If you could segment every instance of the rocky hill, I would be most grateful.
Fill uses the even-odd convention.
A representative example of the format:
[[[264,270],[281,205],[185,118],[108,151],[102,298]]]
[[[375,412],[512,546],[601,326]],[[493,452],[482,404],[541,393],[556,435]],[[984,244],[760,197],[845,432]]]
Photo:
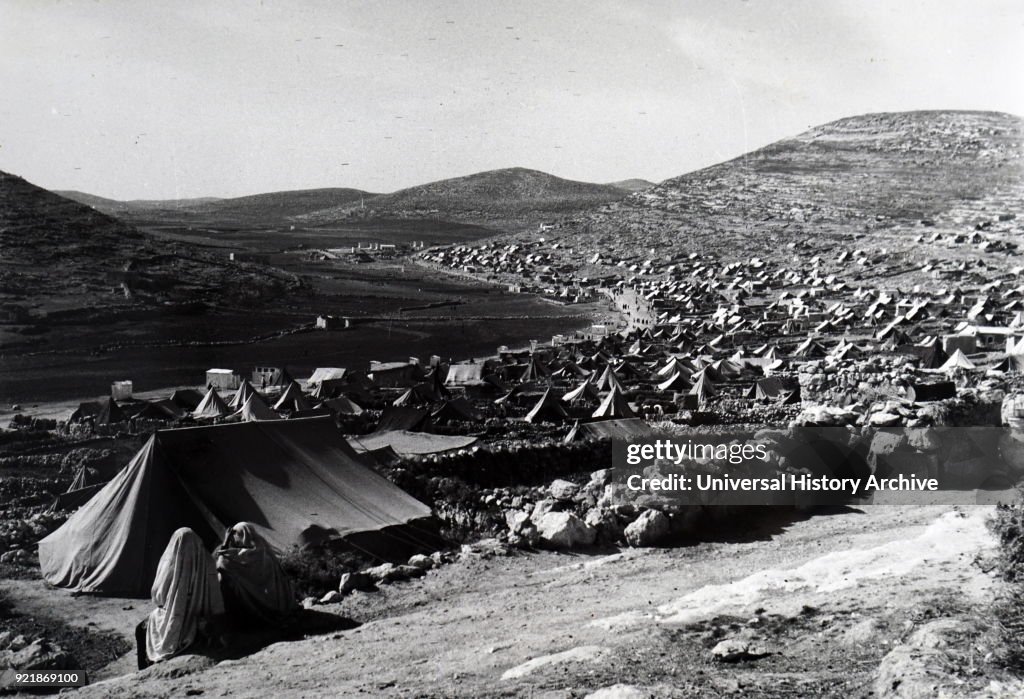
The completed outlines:
[[[1018,232],[1021,211],[1024,192],[1024,119],[1007,114],[986,112],[929,111],[861,115],[826,124],[723,163],[668,180],[585,215],[563,218],[553,233],[587,249],[653,252],[669,255],[710,249],[730,258],[786,253],[789,242],[847,245],[865,235],[884,233],[909,242],[908,231],[932,228],[972,231],[974,226],[998,220]]]
[[[0,172],[0,300],[6,322],[28,322],[54,313],[82,311],[96,312],[100,309],[194,301],[212,298],[246,297],[274,292],[286,284],[286,279],[273,271],[250,265],[229,264],[223,258],[150,237],[127,224],[90,207],[31,184],[20,177]]]
[[[535,229],[537,224],[551,218],[585,210],[610,202],[621,200],[628,193],[617,186],[596,184],[562,179],[539,171],[522,168],[511,168],[483,172],[461,177],[434,182],[381,195],[357,204],[320,210],[299,218],[304,221],[321,223],[350,218],[432,218],[516,229]]]

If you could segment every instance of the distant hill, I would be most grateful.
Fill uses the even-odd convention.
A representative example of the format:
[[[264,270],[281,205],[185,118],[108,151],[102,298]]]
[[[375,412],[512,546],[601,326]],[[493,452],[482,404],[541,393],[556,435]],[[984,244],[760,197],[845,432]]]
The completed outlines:
[[[275,192],[232,198],[203,198],[172,200],[143,200],[117,201],[79,192],[61,192],[62,195],[93,207],[102,212],[142,223],[171,222],[219,225],[248,224],[285,224],[293,217],[326,208],[357,204],[364,199],[378,196],[373,193],[347,188],[316,189]]]
[[[0,308],[5,309],[7,321],[71,310],[96,310],[101,308],[201,300],[207,298],[246,297],[279,290],[283,284],[274,273],[249,265],[227,264],[224,259],[177,244],[149,237],[130,225],[97,210],[34,185],[17,176],[0,172]]]
[[[150,201],[117,201],[79,192],[63,192],[66,196],[108,214],[138,224],[179,224],[221,226],[246,225],[326,225],[364,220],[425,219],[482,225],[497,229],[517,230],[534,229],[541,222],[587,210],[606,203],[619,201],[637,188],[652,186],[641,179],[606,185],[566,180],[539,171],[522,168],[508,168],[443,180],[384,194],[345,188],[334,188],[277,192],[235,198]]]
[[[306,221],[323,222],[353,217],[374,218],[434,218],[502,227],[531,228],[549,218],[582,211],[602,204],[622,199],[627,194],[619,187],[563,179],[540,171],[522,168],[509,168],[483,172],[421,185],[368,199],[360,206],[335,207],[314,212],[301,218]]]
[[[988,112],[926,111],[870,114],[837,120],[714,166],[673,178],[563,223],[551,235],[564,237],[585,250],[618,251],[629,256],[638,248],[666,255],[710,249],[730,259],[762,255],[793,255],[784,248],[787,243],[848,244],[857,237],[877,232],[888,235],[928,225],[968,230],[981,221],[1020,215],[1024,200],[1024,120],[1014,115]],[[914,236],[902,235],[893,239],[910,242]]]
[[[610,186],[628,192],[634,192],[650,188],[650,187],[654,186],[654,183],[643,179],[633,178],[607,184]]]

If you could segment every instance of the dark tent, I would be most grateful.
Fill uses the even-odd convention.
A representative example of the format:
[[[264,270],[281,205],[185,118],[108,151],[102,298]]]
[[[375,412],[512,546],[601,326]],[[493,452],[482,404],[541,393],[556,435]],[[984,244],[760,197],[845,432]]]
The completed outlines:
[[[992,369],[997,371],[1019,373],[1024,373],[1024,355],[1015,354],[1011,354],[1005,356],[1001,362]]]
[[[95,425],[108,425],[126,422],[127,417],[111,396],[102,405],[100,412],[95,416]]]
[[[466,398],[458,398],[449,400],[432,413],[431,417],[433,424],[448,424],[454,422],[477,422],[483,420],[483,415],[473,407],[473,406]]]
[[[103,407],[100,402],[82,402],[74,412],[69,417],[69,422],[82,422],[99,414]]]
[[[918,358],[918,367],[925,369],[936,369],[940,367],[945,363],[949,356],[943,349],[939,343],[935,343],[929,346],[913,345],[903,345],[896,348],[896,353],[912,356]]]
[[[329,418],[267,422],[249,422],[156,432],[125,469],[54,532],[39,542],[40,567],[49,584],[111,595],[148,596],[159,559],[172,533],[181,526],[192,527],[210,547],[218,543],[227,527],[241,521],[250,521],[279,553],[294,547],[342,539],[349,545],[384,558],[394,558],[431,541],[419,530],[431,521],[430,509],[363,465]]]
[[[162,399],[157,401],[146,403],[133,417],[145,420],[174,420],[185,416],[185,411],[175,403],[169,399]]]
[[[388,407],[383,410],[375,432],[382,432],[394,430],[417,431],[429,431],[430,421],[428,411],[423,409],[396,407]]]
[[[333,413],[337,415],[357,415],[363,413],[363,408],[353,401],[343,395],[338,397],[325,401],[320,405],[327,408]]]
[[[194,389],[178,389],[173,392],[169,398],[173,402],[185,411],[190,412],[194,411],[198,406],[204,397],[202,393]]]
[[[420,383],[406,389],[392,404],[394,407],[404,407],[427,406],[440,399],[435,397],[431,384],[427,383]]]
[[[941,381],[932,383],[910,383],[906,389],[906,395],[907,399],[913,402],[923,402],[943,400],[949,398],[954,398],[957,392],[955,384],[951,381]]]

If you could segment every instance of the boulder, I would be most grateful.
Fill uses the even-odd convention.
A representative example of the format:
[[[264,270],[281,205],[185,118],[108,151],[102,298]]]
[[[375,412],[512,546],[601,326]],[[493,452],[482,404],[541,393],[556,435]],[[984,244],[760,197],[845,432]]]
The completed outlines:
[[[884,411],[870,415],[869,423],[876,426],[895,426],[900,424],[903,418],[897,413]]]
[[[330,604],[339,602],[343,600],[343,593],[337,590],[333,590],[325,594],[318,602],[320,604]]]
[[[749,660],[761,658],[770,654],[766,647],[751,640],[738,638],[721,640],[710,652],[714,659],[721,662],[737,662],[743,660]]]
[[[612,543],[621,539],[623,534],[623,528],[619,521],[619,519],[613,511],[596,507],[588,509],[584,517],[584,523],[596,530],[597,534],[597,540],[607,543]]]
[[[670,519],[663,512],[656,510],[644,510],[639,517],[625,528],[624,533],[627,544],[633,547],[643,547],[654,546],[669,534],[671,527]]]
[[[550,498],[546,498],[536,502],[529,519],[535,524],[539,524],[545,515],[554,510],[558,503],[556,500]]]
[[[366,569],[362,572],[376,584],[386,583],[389,582],[397,576],[397,567],[391,563],[384,563],[377,566]]]
[[[572,482],[560,479],[557,479],[549,485],[548,492],[553,499],[560,501],[568,501],[572,500],[579,490],[579,486]]]
[[[578,547],[592,545],[596,538],[596,531],[571,512],[549,512],[543,516],[537,526],[541,539],[550,546],[561,549],[572,549]]]
[[[371,576],[364,572],[344,573],[341,577],[338,588],[338,592],[344,595],[358,590],[367,591],[374,589],[374,580]]]
[[[422,554],[414,554],[408,561],[408,565],[424,570],[429,570],[435,567],[435,563],[432,558]]]
[[[505,512],[505,518],[509,531],[513,534],[519,534],[524,527],[531,523],[531,519],[529,514],[520,510],[513,510]]]

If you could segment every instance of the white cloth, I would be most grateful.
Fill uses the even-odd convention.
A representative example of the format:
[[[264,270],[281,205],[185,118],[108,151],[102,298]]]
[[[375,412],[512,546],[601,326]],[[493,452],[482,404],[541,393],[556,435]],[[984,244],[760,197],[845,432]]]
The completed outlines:
[[[184,651],[195,642],[201,622],[224,613],[224,605],[212,556],[206,550],[199,536],[189,528],[180,528],[173,534],[160,560],[152,589],[152,599],[157,608],[148,617],[146,639],[146,652],[150,661],[159,662]]]

